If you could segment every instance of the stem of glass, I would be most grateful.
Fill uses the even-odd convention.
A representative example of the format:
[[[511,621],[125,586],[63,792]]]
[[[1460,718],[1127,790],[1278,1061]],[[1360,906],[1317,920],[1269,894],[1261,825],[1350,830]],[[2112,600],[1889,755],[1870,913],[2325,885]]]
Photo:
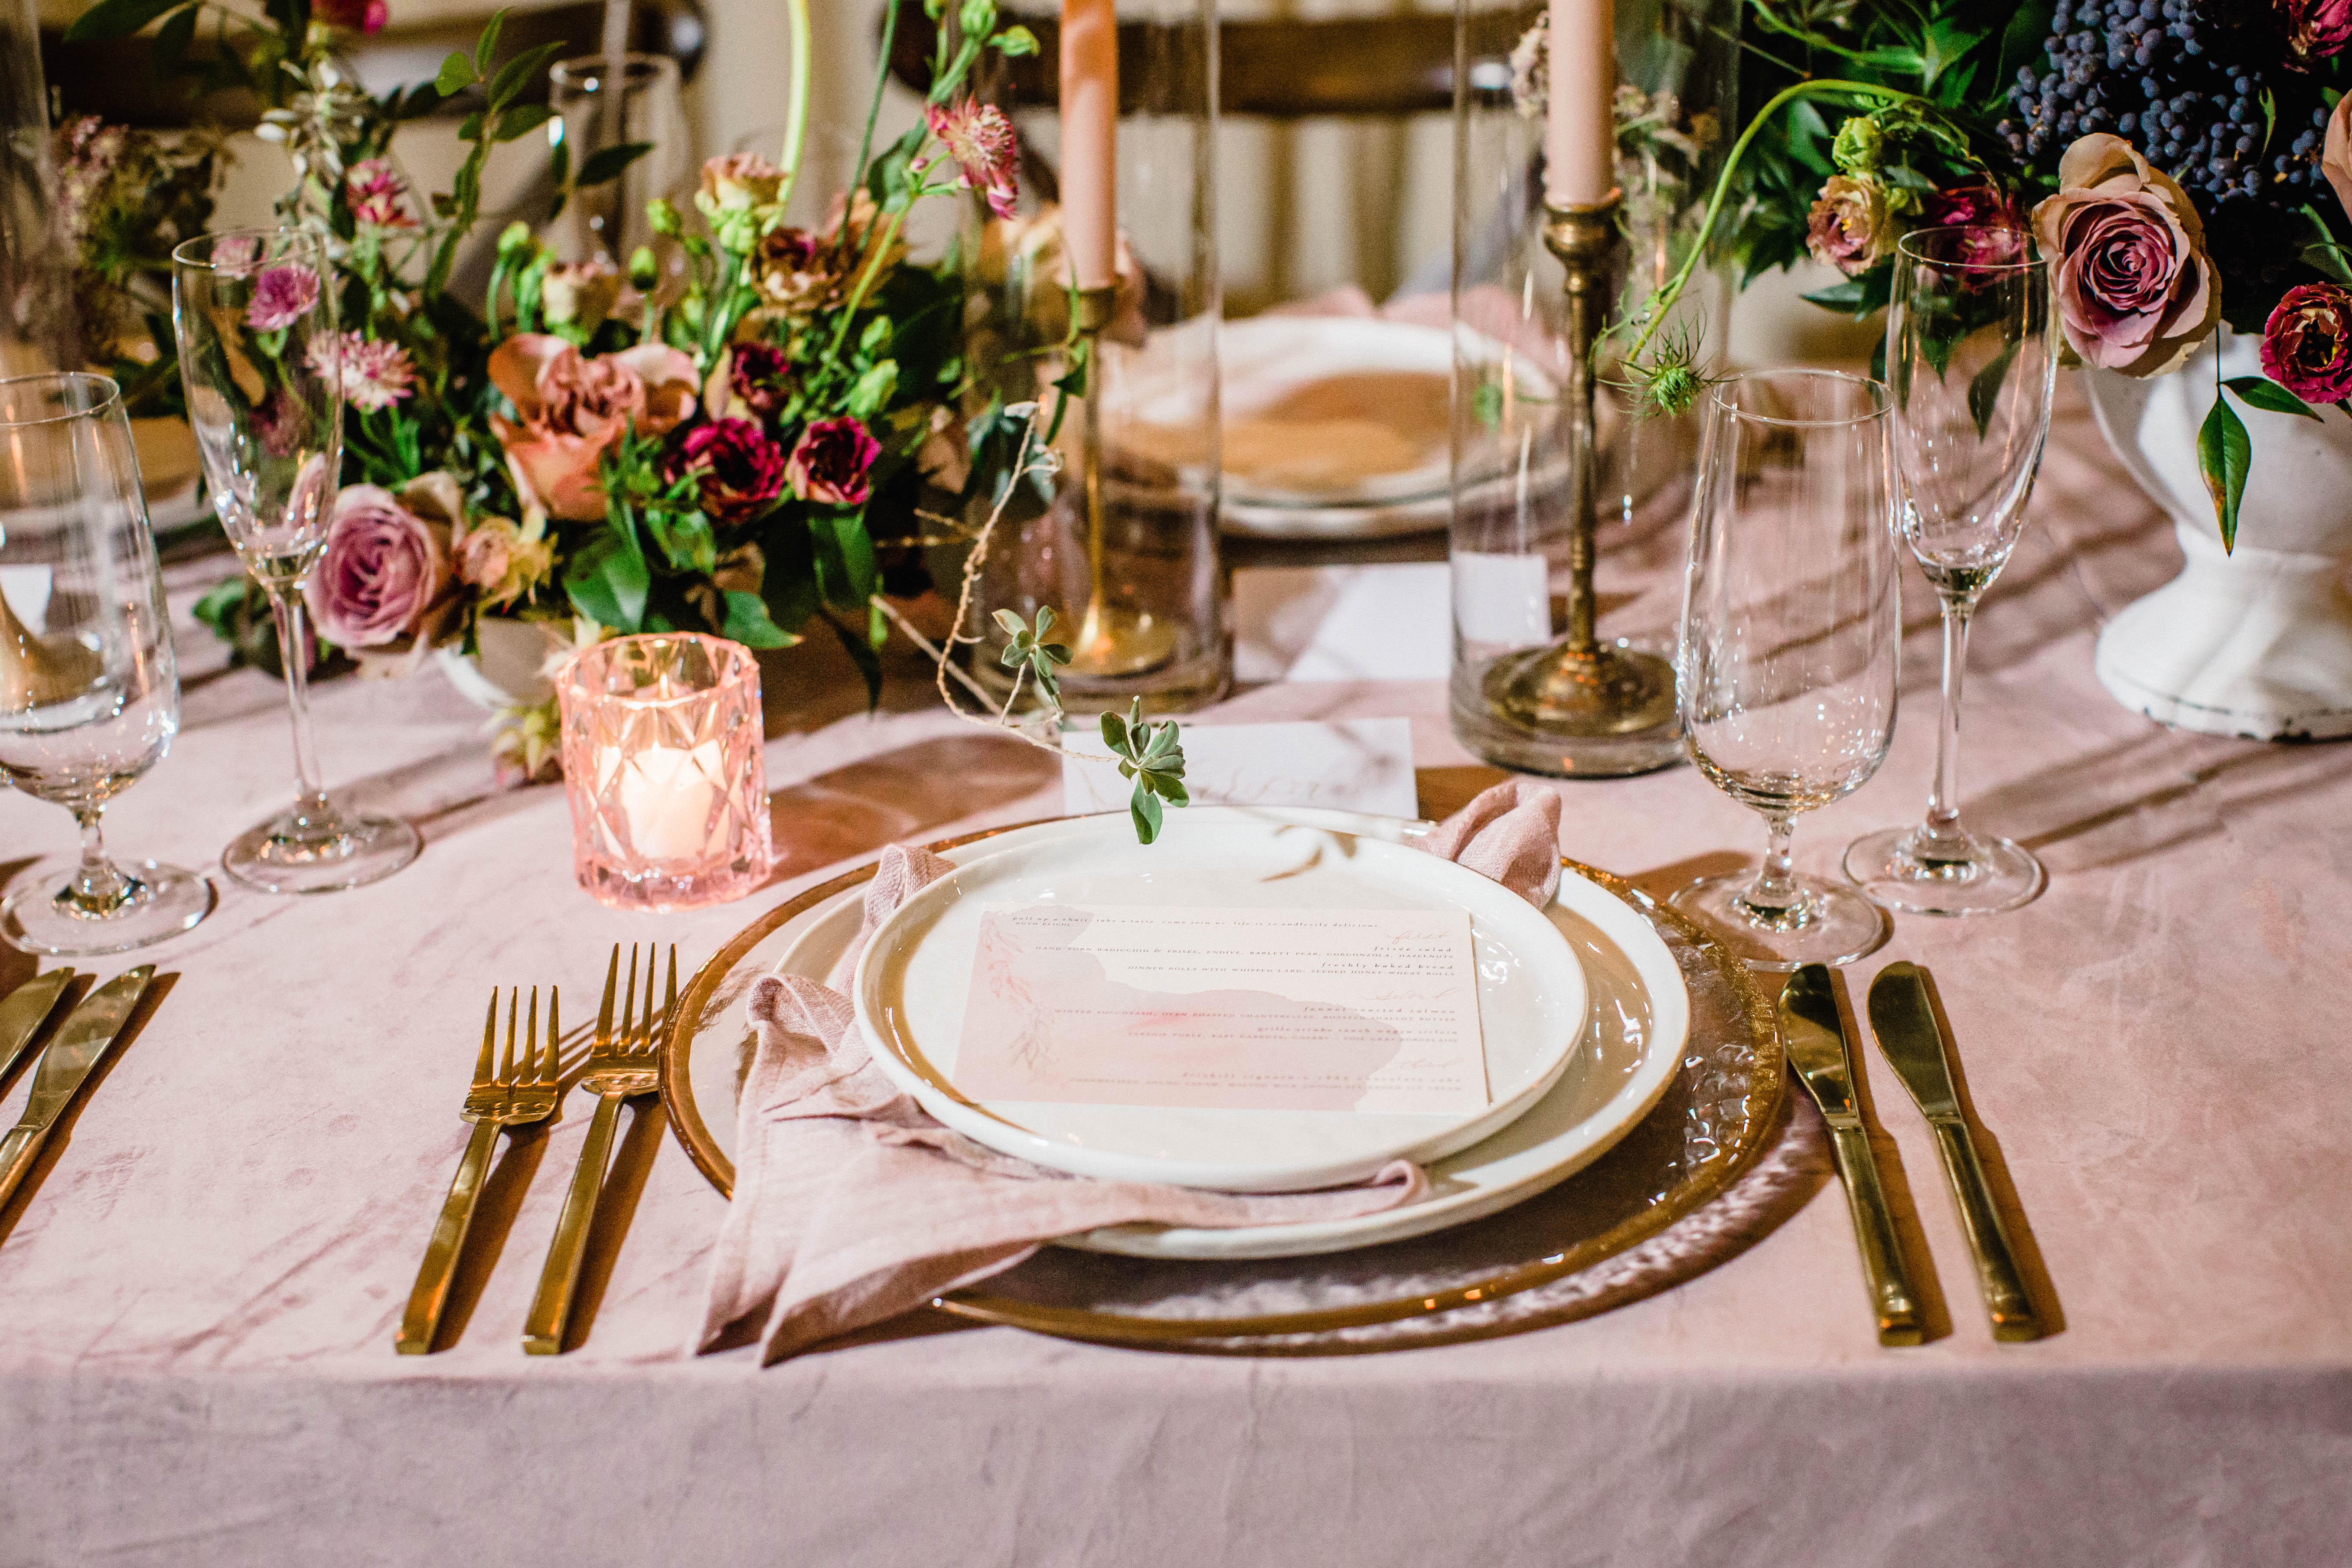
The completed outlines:
[[[1767,813],[1766,817],[1769,834],[1768,847],[1756,879],[1739,898],[1759,922],[1780,930],[1801,922],[1806,917],[1806,895],[1796,880],[1792,857],[1793,818],[1786,813]]]
[[[1937,770],[1927,817],[1914,837],[1913,851],[1917,859],[1930,864],[1965,862],[1970,858],[1969,837],[1959,820],[1958,776],[1958,723],[1971,605],[1947,597],[1943,604],[1943,662]]]
[[[81,860],[75,872],[56,896],[56,902],[77,918],[101,919],[112,916],[144,890],[144,884],[117,868],[106,856],[102,839],[100,806],[90,805],[73,808],[81,835]]]
[[[308,705],[307,679],[309,640],[299,593],[289,587],[266,584],[277,631],[291,721],[299,796],[287,820],[297,837],[331,837],[340,830],[321,785]]]

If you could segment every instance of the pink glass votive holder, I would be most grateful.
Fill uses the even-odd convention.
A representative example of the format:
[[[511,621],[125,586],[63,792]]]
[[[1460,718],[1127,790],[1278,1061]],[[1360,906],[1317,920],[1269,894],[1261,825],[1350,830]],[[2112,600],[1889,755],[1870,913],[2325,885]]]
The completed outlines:
[[[759,675],[751,652],[740,644],[697,634],[650,634],[609,640],[577,654],[556,679],[562,726],[562,757],[572,821],[577,880],[597,900],[616,909],[663,911],[726,902],[751,893],[766,880],[772,864]]]

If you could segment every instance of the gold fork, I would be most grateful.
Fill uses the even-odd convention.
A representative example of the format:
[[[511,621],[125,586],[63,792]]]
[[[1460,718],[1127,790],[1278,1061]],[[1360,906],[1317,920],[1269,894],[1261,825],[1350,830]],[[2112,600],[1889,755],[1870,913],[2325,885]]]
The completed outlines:
[[[498,993],[494,987],[476,1071],[460,1115],[475,1128],[429,1244],[396,1341],[399,1353],[425,1354],[432,1346],[499,1128],[541,1122],[552,1114],[558,1100],[559,992],[551,988],[547,1037],[542,1054],[538,1029],[538,989],[531,989],[524,1045],[519,1058],[516,1051],[519,989],[509,988],[505,1054],[493,1071]]]
[[[631,944],[627,985],[617,1030],[614,1026],[614,997],[621,957],[618,943],[614,944],[598,1023],[582,1087],[600,1099],[571,1184],[524,1331],[524,1350],[530,1354],[556,1354],[562,1351],[590,1224],[607,1172],[619,1108],[624,1100],[656,1092],[659,1087],[657,1052],[677,996],[677,961],[675,944],[669,948],[667,997],[657,1015],[653,998],[658,950],[649,944],[646,961],[643,1009],[637,1005],[637,947]]]

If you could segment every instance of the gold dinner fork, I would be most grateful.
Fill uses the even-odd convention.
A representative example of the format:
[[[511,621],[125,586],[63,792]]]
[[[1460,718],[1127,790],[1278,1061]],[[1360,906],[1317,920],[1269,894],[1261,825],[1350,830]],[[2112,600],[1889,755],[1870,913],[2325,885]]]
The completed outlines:
[[[558,1100],[559,992],[551,988],[547,1037],[541,1053],[538,1024],[538,989],[532,987],[522,1052],[516,1055],[519,990],[510,987],[504,1055],[493,1071],[498,993],[493,989],[476,1070],[460,1117],[475,1127],[429,1244],[396,1341],[399,1353],[422,1354],[431,1349],[499,1130],[543,1121],[552,1114]]]
[[[657,1054],[677,997],[677,961],[675,944],[669,948],[667,998],[656,1014],[654,993],[658,950],[649,944],[646,963],[643,1009],[637,1004],[637,947],[631,945],[627,985],[617,1030],[614,1026],[614,998],[621,958],[618,943],[614,944],[598,1023],[582,1087],[600,1099],[571,1184],[524,1331],[524,1350],[530,1354],[560,1353],[583,1261],[587,1233],[607,1171],[619,1107],[624,1100],[656,1092],[659,1087]]]

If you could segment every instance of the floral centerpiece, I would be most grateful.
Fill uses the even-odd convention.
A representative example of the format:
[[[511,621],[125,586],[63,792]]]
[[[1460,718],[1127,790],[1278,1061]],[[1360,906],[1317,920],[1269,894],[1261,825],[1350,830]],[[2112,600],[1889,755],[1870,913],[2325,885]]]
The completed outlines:
[[[621,262],[562,262],[520,224],[499,236],[485,296],[461,300],[450,288],[460,249],[479,221],[482,172],[492,149],[538,131],[552,113],[525,98],[560,46],[499,58],[503,13],[429,82],[374,96],[359,88],[338,54],[347,37],[383,25],[383,5],[272,0],[258,16],[211,4],[100,0],[74,25],[73,37],[119,37],[161,17],[156,58],[207,84],[249,87],[267,105],[260,132],[286,147],[298,175],[278,213],[328,239],[339,310],[343,331],[331,346],[345,406],[341,482],[324,552],[304,590],[320,639],[375,671],[410,668],[435,647],[471,649],[484,616],[550,622],[572,645],[639,630],[704,630],[758,647],[783,647],[822,620],[877,680],[884,619],[872,608],[893,542],[910,537],[924,468],[949,464],[961,367],[961,286],[949,268],[911,261],[901,231],[916,203],[961,187],[1001,195],[1012,178],[1010,125],[963,90],[982,50],[1034,51],[1025,29],[998,27],[992,0],[964,5],[961,44],[940,46],[925,122],[876,148],[870,112],[854,180],[816,229],[786,223],[807,110],[806,47],[797,48],[790,135],[781,163],[744,153],[709,162],[688,213],[655,202],[653,228],[684,260],[673,270],[648,248]],[[400,125],[454,100],[467,152],[449,191],[426,196],[407,178],[393,145]],[[551,708],[514,715],[500,747],[526,775],[553,764]],[[572,167],[557,139],[551,174],[563,195],[615,178],[643,146],[606,148]],[[228,583],[207,611],[216,626],[237,624],[244,586]],[[190,49],[199,12],[221,12],[211,51]]]
[[[1707,228],[1750,275],[1810,255],[1844,276],[1813,300],[1863,316],[1887,302],[1895,240],[1909,227],[2005,219],[2053,263],[2055,304],[2071,353],[2084,363],[2136,377],[2177,370],[2223,324],[2261,337],[2263,374],[2226,379],[2200,435],[2199,456],[2223,543],[2234,542],[2252,446],[2232,404],[2310,417],[2352,395],[2352,103],[2346,96],[2352,0],[2049,0],[2018,5],[1980,0],[1751,0],[1749,83],[1761,82],[1761,104],[1735,144],[1708,210]],[[1627,327],[1634,376],[1656,403],[1685,407],[1706,383],[1687,342],[1660,328],[1693,268],[1687,264]]]

